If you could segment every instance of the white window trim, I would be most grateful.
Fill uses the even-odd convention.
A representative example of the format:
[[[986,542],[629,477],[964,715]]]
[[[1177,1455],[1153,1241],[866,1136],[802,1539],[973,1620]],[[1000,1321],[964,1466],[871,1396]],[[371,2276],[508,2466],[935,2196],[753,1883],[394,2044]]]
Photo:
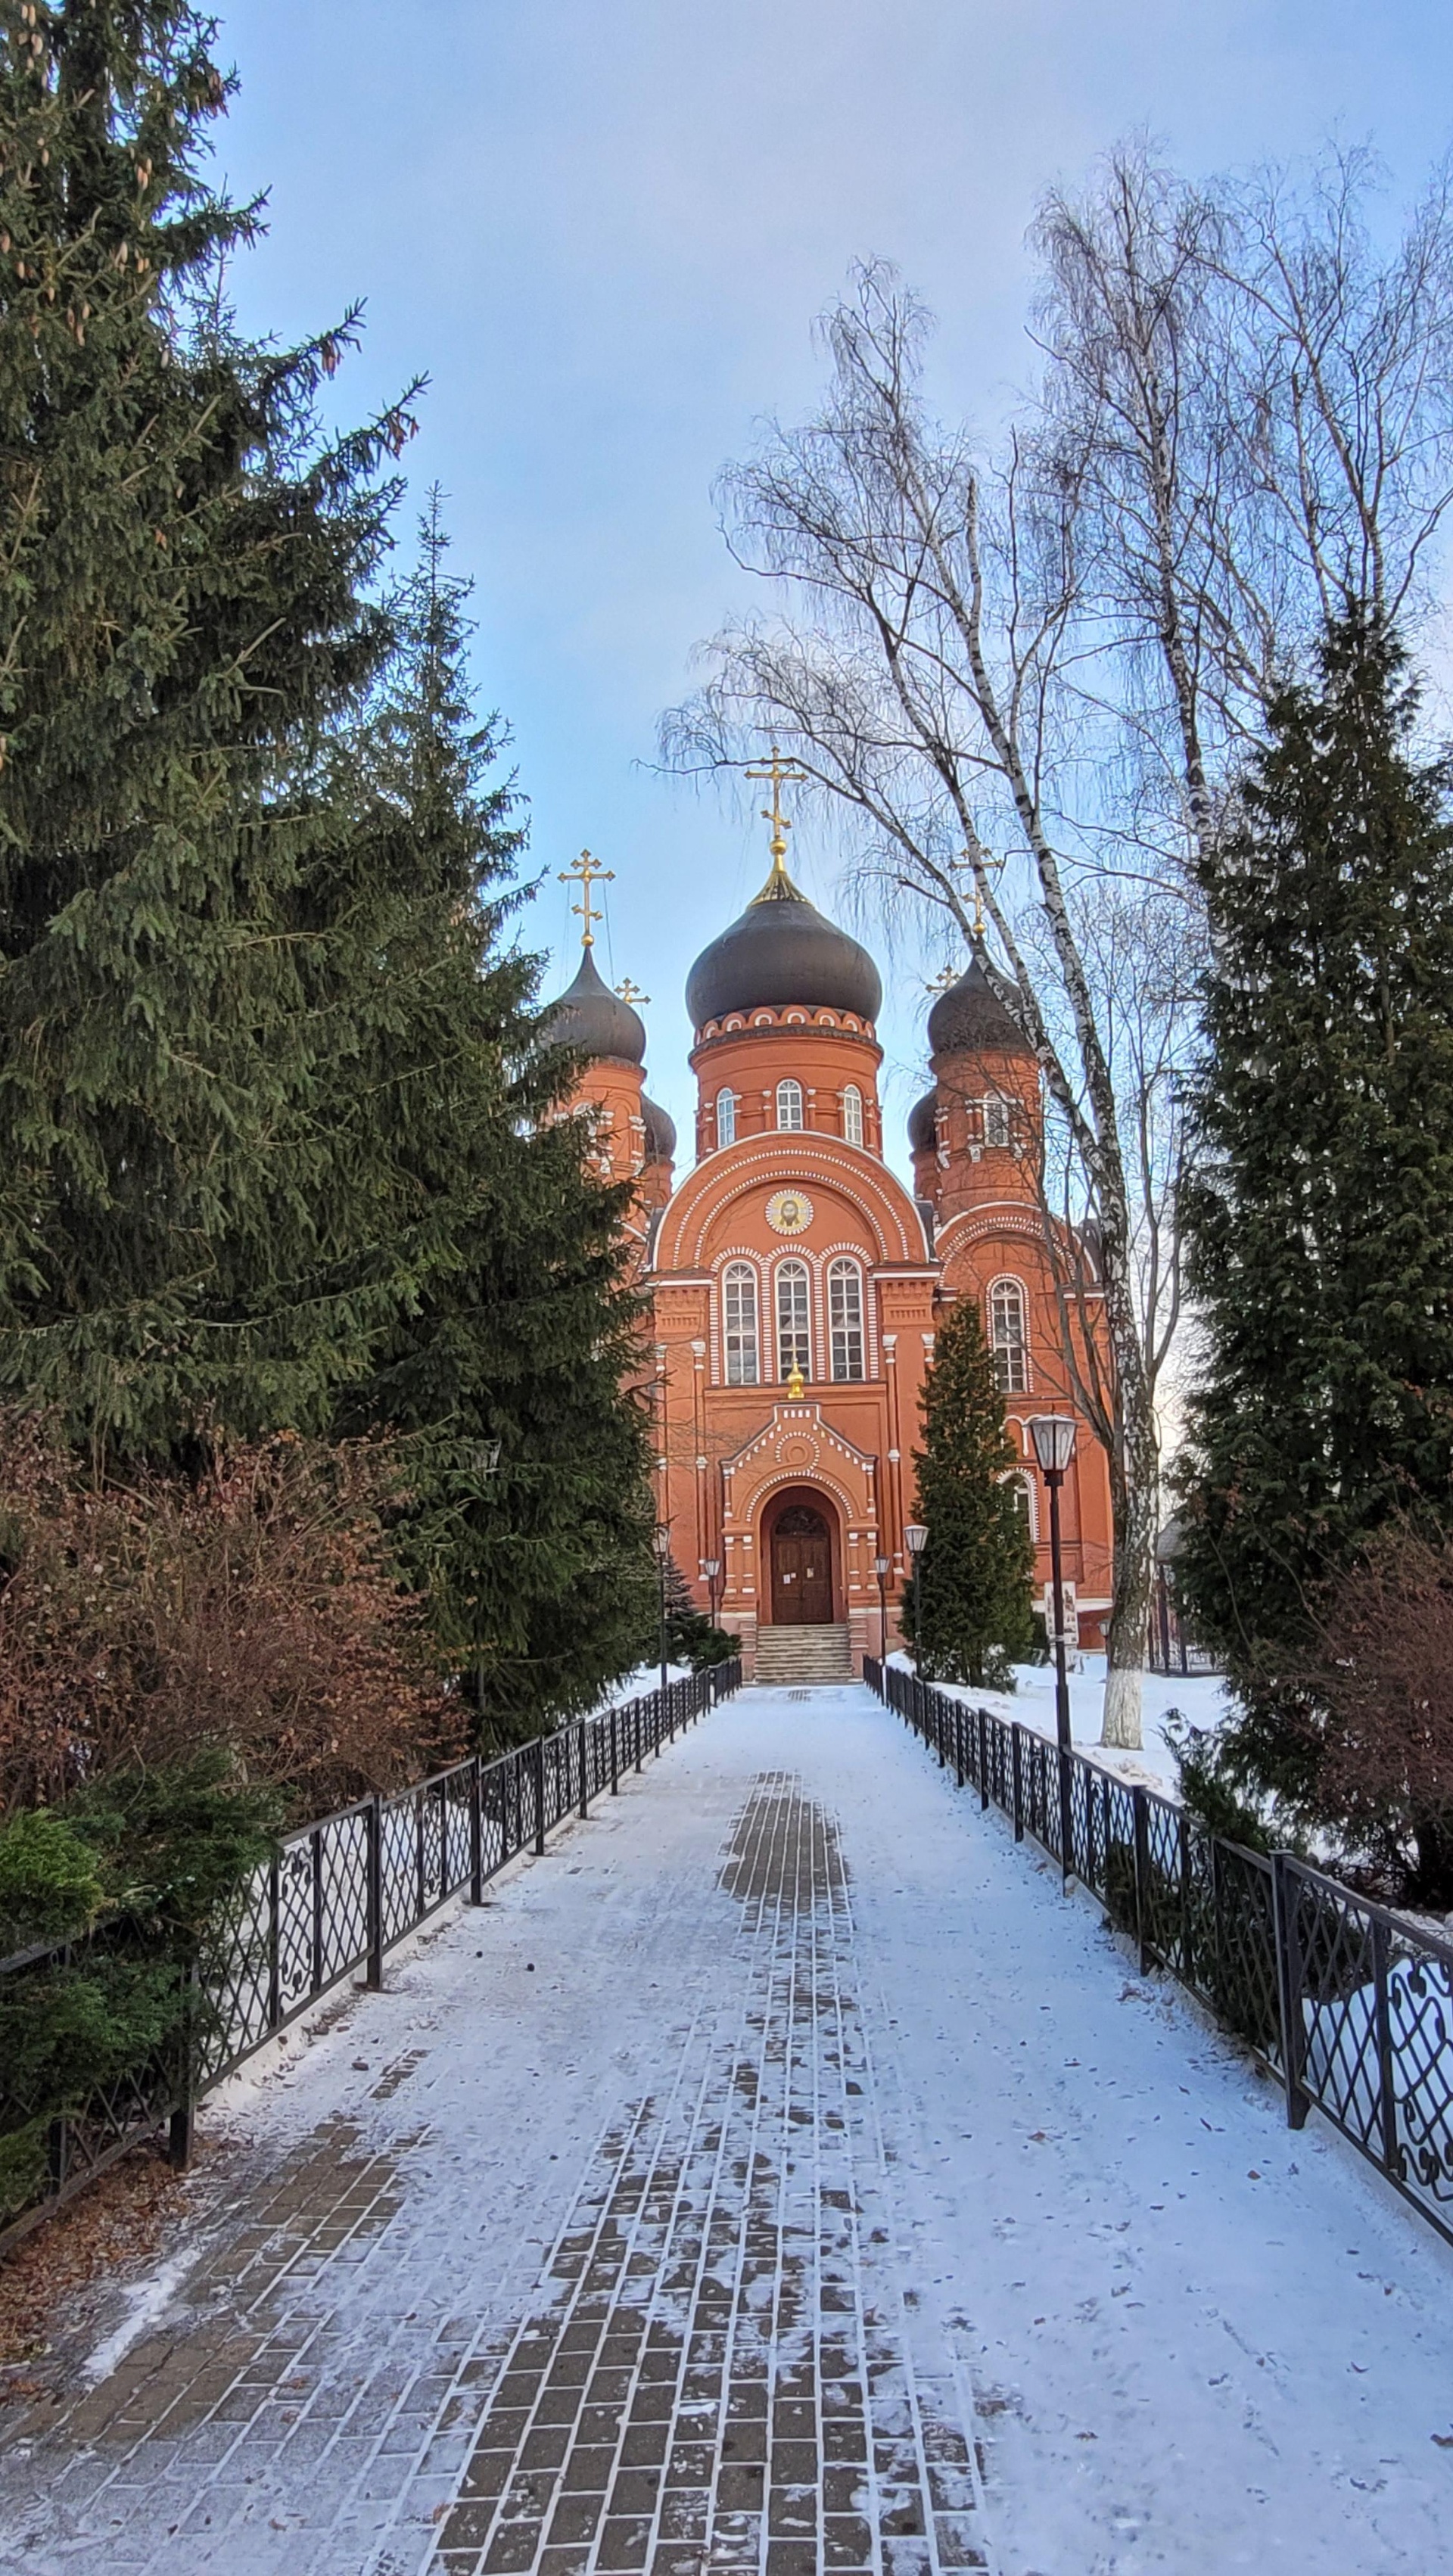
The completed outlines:
[[[826,1317],[827,1342],[826,1347],[831,1383],[844,1385],[866,1383],[868,1366],[866,1285],[860,1262],[850,1255],[836,1255],[828,1262],[825,1275],[827,1308]],[[832,1311],[832,1283],[836,1275],[849,1275],[855,1283],[857,1311],[856,1332],[860,1365],[858,1375],[838,1375],[836,1363],[835,1332]],[[844,1327],[845,1335],[853,1327]]]
[[[1007,1350],[1012,1346],[999,1343],[996,1335],[994,1314],[995,1300],[1001,1290],[1013,1288],[1019,1300],[1021,1335],[1018,1346],[1022,1360],[1022,1385],[1001,1385],[1000,1392],[1006,1399],[1019,1397],[1031,1391],[1031,1368],[1029,1334],[1029,1299],[1025,1283],[1015,1274],[1001,1274],[989,1282],[985,1296],[985,1319],[989,1349],[998,1376],[998,1357],[1001,1349]]]
[[[720,1281],[720,1315],[722,1383],[726,1385],[756,1386],[762,1384],[762,1350],[760,1285],[756,1269],[749,1261],[734,1259],[724,1264]],[[734,1378],[731,1373],[731,1340],[735,1328],[738,1340],[746,1337],[730,1323],[728,1304],[729,1284],[738,1279],[748,1282],[750,1293],[751,1338],[753,1373]]]
[[[776,1126],[780,1132],[805,1132],[805,1097],[802,1084],[794,1077],[783,1077],[776,1086],[775,1097]],[[784,1094],[795,1095],[796,1119],[783,1119]]]
[[[787,1279],[800,1280],[805,1293],[803,1304],[803,1332],[806,1342],[806,1362],[799,1361],[804,1381],[814,1383],[813,1280],[810,1265],[800,1255],[789,1255],[778,1261],[772,1275],[772,1307],[777,1383],[786,1383],[790,1364],[784,1364],[781,1295],[782,1282]]]

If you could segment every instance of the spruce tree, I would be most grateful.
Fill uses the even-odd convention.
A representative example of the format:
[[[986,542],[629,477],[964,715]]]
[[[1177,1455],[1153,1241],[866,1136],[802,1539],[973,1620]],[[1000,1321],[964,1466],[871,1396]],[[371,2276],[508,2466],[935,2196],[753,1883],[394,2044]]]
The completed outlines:
[[[647,1417],[627,1384],[640,1365],[641,1307],[627,1280],[626,1189],[603,1186],[591,1169],[589,1121],[561,1111],[575,1068],[568,1052],[543,1042],[535,999],[540,962],[511,944],[519,844],[511,784],[498,778],[499,724],[474,722],[467,668],[466,584],[448,576],[437,494],[423,527],[420,570],[393,609],[400,647],[362,733],[340,742],[327,810],[352,810],[351,843],[334,860],[353,879],[357,946],[379,960],[381,1011],[361,1019],[354,1007],[321,1112],[374,1196],[378,1240],[391,1273],[416,1283],[339,1417],[346,1428],[382,1425],[404,1438],[413,1493],[399,1538],[404,1557],[429,1590],[442,1646],[479,1699],[486,1732],[504,1738],[593,1704],[604,1684],[635,1665],[655,1621]]]
[[[928,1534],[916,1568],[911,1617],[919,1670],[931,1679],[1003,1684],[1012,1658],[1030,1651],[1033,1545],[1011,1473],[1016,1459],[976,1303],[966,1297],[953,1306],[938,1331],[924,1397],[924,1446],[915,1453],[918,1507]]]
[[[210,23],[179,0],[0,0],[0,1202],[0,1383],[57,1403],[74,1430],[101,1448],[167,1450],[203,1423],[318,1422],[401,1290],[348,1208],[334,1140],[313,1114],[313,1074],[339,1023],[305,989],[325,878],[299,900],[316,821],[291,792],[304,744],[335,723],[378,663],[389,629],[367,597],[392,493],[379,468],[408,431],[402,411],[349,439],[320,441],[311,406],[348,330],[290,352],[244,348],[198,318],[227,253],[250,240],[259,220],[202,184],[207,134],[229,91],[209,52]]]
[[[1192,1285],[1204,1320],[1205,1375],[1193,1404],[1179,1581],[1197,1624],[1223,1651],[1244,1712],[1216,1746],[1218,1790],[1271,1792],[1291,1819],[1316,1816],[1317,1713],[1307,1677],[1328,1592],[1370,1534],[1398,1513],[1446,1529],[1453,1511],[1453,852],[1445,762],[1420,760],[1413,745],[1418,703],[1397,638],[1359,613],[1345,616],[1326,637],[1316,686],[1286,688],[1271,709],[1270,738],[1245,783],[1240,823],[1203,871],[1215,960],[1204,993],[1205,1062],[1196,1097],[1201,1149],[1185,1204]]]

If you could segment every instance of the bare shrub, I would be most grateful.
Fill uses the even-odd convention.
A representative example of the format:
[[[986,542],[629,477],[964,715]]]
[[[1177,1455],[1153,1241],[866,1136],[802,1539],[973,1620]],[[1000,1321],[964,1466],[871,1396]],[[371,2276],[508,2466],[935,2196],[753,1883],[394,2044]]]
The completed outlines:
[[[434,1669],[420,1603],[405,1593],[389,1560],[386,1523],[400,1483],[396,1463],[376,1444],[323,1447],[286,1436],[223,1451],[193,1480],[148,1476],[124,1486],[92,1487],[44,1423],[0,1414],[0,1810],[59,1800],[77,1785],[129,1765],[163,1766],[183,1760],[204,1742],[228,1748],[246,1778],[282,1785],[294,1814],[312,1813],[411,1777],[461,1752],[462,1715]]]
[[[1376,1535],[1359,1564],[1344,1577],[1321,1623],[1319,1653],[1308,1676],[1316,1737],[1315,1805],[1319,1822],[1341,1842],[1350,1858],[1369,1860],[1392,1893],[1426,1905],[1453,1906],[1453,1540],[1429,1538],[1402,1520]]]

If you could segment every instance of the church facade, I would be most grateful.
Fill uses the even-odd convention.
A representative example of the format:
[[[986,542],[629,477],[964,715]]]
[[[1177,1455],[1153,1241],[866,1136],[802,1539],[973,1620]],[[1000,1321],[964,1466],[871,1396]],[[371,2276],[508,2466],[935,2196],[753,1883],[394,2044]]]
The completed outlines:
[[[766,1680],[828,1679],[897,1641],[924,1383],[939,1320],[954,1299],[977,1300],[1003,1391],[1042,1605],[1049,1589],[1048,1508],[1027,1425],[1033,1413],[1076,1411],[1063,1356],[1060,1309],[1033,1176],[1042,1115],[1038,1067],[1006,1007],[981,949],[928,1014],[933,1086],[908,1121],[915,1188],[907,1190],[885,1161],[876,1028],[882,985],[869,952],[805,899],[786,872],[780,824],[761,893],[697,959],[687,982],[697,1094],[693,1159],[679,1179],[673,1122],[644,1093],[645,1028],[630,1001],[608,990],[594,965],[587,867],[582,968],[551,1014],[555,1033],[589,1053],[579,1097],[593,1108],[602,1175],[633,1180],[641,1285],[652,1303],[651,1372],[659,1515],[698,1602],[740,1637],[747,1670]],[[1066,1581],[1082,1645],[1099,1645],[1110,1599],[1111,1517],[1104,1456],[1083,1422],[1061,1499]],[[1099,1336],[1092,1289],[1084,1329]]]

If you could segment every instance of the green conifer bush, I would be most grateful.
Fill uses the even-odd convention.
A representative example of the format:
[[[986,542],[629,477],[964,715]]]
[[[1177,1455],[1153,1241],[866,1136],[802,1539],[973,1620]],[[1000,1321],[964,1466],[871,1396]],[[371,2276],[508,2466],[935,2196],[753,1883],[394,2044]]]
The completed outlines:
[[[915,1455],[919,1512],[928,1533],[916,1570],[904,1627],[926,1678],[1012,1687],[1011,1661],[1028,1654],[1033,1640],[1031,1605],[1033,1544],[1011,1472],[1017,1460],[1005,1426],[1004,1408],[975,1301],[967,1296],[952,1306],[937,1333],[924,1399],[924,1445]]]

